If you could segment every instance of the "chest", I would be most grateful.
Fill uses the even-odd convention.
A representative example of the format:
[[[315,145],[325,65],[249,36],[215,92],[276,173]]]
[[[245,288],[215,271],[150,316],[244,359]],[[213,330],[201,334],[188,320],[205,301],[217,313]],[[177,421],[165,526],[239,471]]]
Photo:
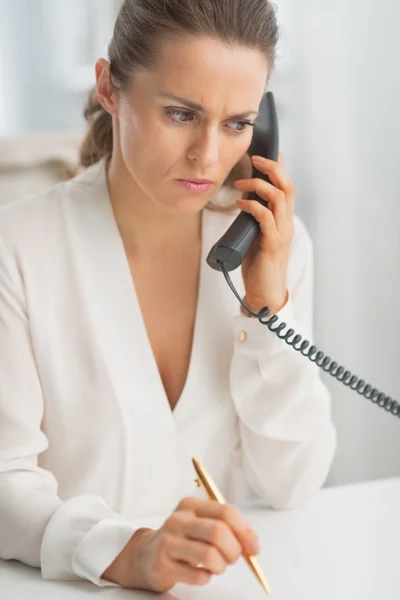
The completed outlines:
[[[129,264],[148,340],[171,410],[175,408],[183,391],[188,374],[193,343],[199,291],[200,263],[200,245],[184,256],[168,257],[162,260],[149,262],[130,259]]]

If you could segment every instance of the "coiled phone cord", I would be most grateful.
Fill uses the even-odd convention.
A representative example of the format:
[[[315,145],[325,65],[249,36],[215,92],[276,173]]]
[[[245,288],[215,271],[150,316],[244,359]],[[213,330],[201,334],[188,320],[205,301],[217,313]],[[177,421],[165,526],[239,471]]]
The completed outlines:
[[[275,314],[267,320],[266,318],[270,312],[268,307],[264,307],[257,313],[252,312],[248,306],[243,302],[236,290],[225,266],[225,262],[220,262],[221,269],[228,284],[234,294],[241,304],[252,316],[257,318],[261,324],[266,325],[268,329],[282,339],[290,346],[314,363],[330,375],[342,383],[395,416],[400,417],[400,403],[381,392],[350,372],[327,356],[314,345],[310,346],[310,342],[304,339],[292,329],[288,329],[287,333],[282,333],[287,324],[285,322],[277,323],[279,320]]]

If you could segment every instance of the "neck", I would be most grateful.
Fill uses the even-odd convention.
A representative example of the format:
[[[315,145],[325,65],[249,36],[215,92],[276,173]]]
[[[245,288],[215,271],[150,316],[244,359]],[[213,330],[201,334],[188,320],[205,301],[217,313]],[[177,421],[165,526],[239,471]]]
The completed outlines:
[[[151,201],[135,183],[127,169],[111,159],[107,169],[107,180],[111,202],[116,221],[126,249],[131,256],[139,257],[143,256],[150,257],[154,254],[159,256],[161,250],[165,253],[177,251],[181,251],[184,246],[200,240],[201,213],[185,215],[173,214]]]

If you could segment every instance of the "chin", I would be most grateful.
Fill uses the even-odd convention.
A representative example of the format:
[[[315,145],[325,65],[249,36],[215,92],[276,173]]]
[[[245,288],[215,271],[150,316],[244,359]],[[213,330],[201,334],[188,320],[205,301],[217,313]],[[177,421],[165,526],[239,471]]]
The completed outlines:
[[[167,206],[167,210],[171,213],[177,214],[184,215],[198,214],[207,204],[207,200],[202,199],[198,197],[194,199],[190,197],[186,199],[183,199],[177,203],[172,204]]]
[[[206,206],[213,196],[209,192],[201,194],[182,193],[170,193],[167,197],[164,190],[164,193],[156,191],[152,196],[155,203],[170,214],[183,215],[197,214]]]

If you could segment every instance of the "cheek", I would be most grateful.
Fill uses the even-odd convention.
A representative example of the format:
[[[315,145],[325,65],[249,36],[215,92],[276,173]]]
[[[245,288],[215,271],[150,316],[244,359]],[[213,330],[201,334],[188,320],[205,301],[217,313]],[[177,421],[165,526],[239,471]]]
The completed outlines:
[[[251,130],[238,136],[234,136],[226,141],[224,145],[223,152],[221,153],[221,157],[225,172],[230,171],[238,162],[242,160],[250,145],[252,138],[253,131]]]
[[[180,162],[184,156],[184,136],[172,126],[167,126],[156,119],[147,121],[143,119],[127,121],[121,129],[121,150],[124,160],[130,171],[138,180],[150,179],[150,183],[164,176],[175,164]]]

